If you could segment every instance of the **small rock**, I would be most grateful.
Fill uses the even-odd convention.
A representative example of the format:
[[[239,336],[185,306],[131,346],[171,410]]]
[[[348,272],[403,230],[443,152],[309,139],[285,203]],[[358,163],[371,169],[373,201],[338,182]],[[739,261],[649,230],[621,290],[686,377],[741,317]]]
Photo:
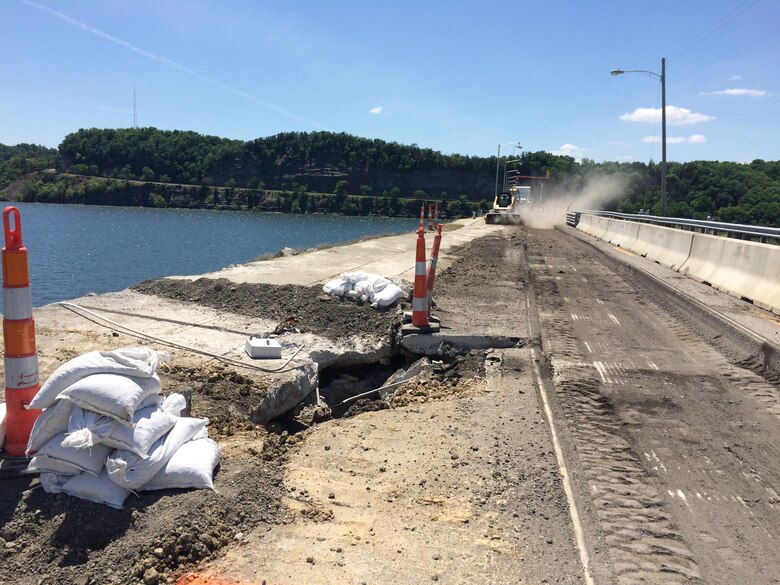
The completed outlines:
[[[306,558],[306,562],[313,565],[314,563],[315,565],[315,560],[312,556]]]
[[[153,567],[146,570],[143,575],[143,579],[144,585],[155,585],[159,582],[160,576],[157,570]]]

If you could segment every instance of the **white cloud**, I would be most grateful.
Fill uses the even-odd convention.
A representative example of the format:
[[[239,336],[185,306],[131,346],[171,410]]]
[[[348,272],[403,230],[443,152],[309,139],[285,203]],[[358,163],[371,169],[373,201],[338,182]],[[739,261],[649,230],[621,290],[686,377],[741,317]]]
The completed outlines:
[[[690,125],[710,121],[716,117],[693,112],[689,109],[668,105],[666,108],[667,125]],[[661,121],[661,108],[637,108],[633,112],[624,114],[620,116],[620,120],[635,122],[655,123]]]
[[[729,80],[732,81],[736,81],[742,79],[742,76],[740,75],[733,75],[735,76],[731,76]]]
[[[731,89],[720,90],[708,93],[705,93],[705,95],[722,95],[741,96],[760,97],[764,97],[768,95],[767,91],[763,90],[740,88],[729,88]]]
[[[577,159],[581,159],[585,153],[587,149],[568,143],[563,145],[558,149],[553,151],[553,154],[561,156],[571,156]]]
[[[379,106],[372,108],[369,111],[369,113],[377,115],[383,113],[384,109],[383,107]]]
[[[618,162],[626,162],[633,161],[633,157],[629,155],[619,155],[621,156],[616,156],[615,159]]]
[[[700,134],[697,134],[686,137],[680,136],[667,137],[667,144],[676,144],[683,143],[698,144],[706,142],[706,137]],[[661,143],[661,137],[654,135],[652,136],[646,136],[640,139],[642,142],[649,143]]]

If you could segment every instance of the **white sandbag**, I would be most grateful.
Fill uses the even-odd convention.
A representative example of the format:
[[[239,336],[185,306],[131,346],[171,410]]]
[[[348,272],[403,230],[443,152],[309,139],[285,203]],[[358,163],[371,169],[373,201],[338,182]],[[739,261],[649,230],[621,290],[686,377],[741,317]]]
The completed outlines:
[[[27,470],[31,472],[45,473],[46,472],[62,475],[72,476],[83,472],[81,468],[69,462],[45,456],[36,456],[32,457],[28,465]]]
[[[391,282],[380,291],[375,293],[373,297],[372,306],[383,308],[387,308],[405,296],[405,291]]]
[[[68,387],[86,376],[101,373],[111,373],[140,378],[149,378],[155,373],[159,358],[168,356],[145,347],[137,347],[107,351],[94,351],[79,356],[65,363],[55,370],[36,394],[28,408],[33,409],[41,409],[51,407],[58,395]]]
[[[98,444],[89,449],[77,449],[70,447],[63,447],[61,444],[65,437],[65,432],[54,437],[41,448],[36,455],[39,465],[51,459],[67,463],[78,471],[74,473],[86,472],[97,476],[102,470],[107,458],[113,450],[106,445]],[[63,473],[68,473],[57,469],[55,464],[54,468],[48,468],[47,470]]]
[[[354,286],[355,283],[366,280],[376,275],[366,272],[356,271],[358,272],[346,272],[341,274],[341,278],[347,282]]]
[[[71,385],[60,394],[60,398],[67,398],[82,408],[109,417],[129,426],[132,422],[133,415],[143,400],[150,395],[159,394],[162,388],[159,378],[155,375],[149,378],[134,378],[113,374],[93,374],[82,379]]]
[[[2,448],[4,444],[5,437],[6,431],[6,405],[4,402],[0,404],[0,448]]]
[[[49,471],[42,471],[39,476],[39,481],[44,492],[51,494],[62,493],[62,486],[70,479],[75,476],[71,475],[61,475],[61,474]]]
[[[216,442],[208,438],[189,441],[180,447],[167,463],[148,483],[143,486],[142,490],[154,490],[180,488],[213,489],[213,473],[220,460],[220,450]]]
[[[393,304],[405,295],[404,291],[391,281],[379,275],[365,272],[346,272],[341,274],[339,278],[330,281],[323,286],[323,291],[329,294],[354,300],[360,300],[371,303],[373,307],[385,308]]]
[[[97,477],[85,474],[80,474],[69,479],[62,487],[62,491],[72,496],[76,497],[96,503],[104,504],[117,509],[122,509],[125,501],[131,491],[115,484],[108,478],[107,472],[105,470]]]
[[[26,449],[26,453],[28,456],[38,450],[45,444],[55,436],[67,431],[68,427],[68,422],[75,405],[68,400],[57,400],[53,405],[43,410],[36,420],[32,428]]]
[[[342,297],[346,294],[347,291],[351,289],[351,284],[347,281],[341,278],[340,278],[329,281],[323,287],[323,291],[328,294],[335,296]]]
[[[153,444],[170,431],[186,405],[186,399],[181,394],[172,394],[166,398],[160,406],[153,406],[137,410],[134,415],[131,428],[111,418],[77,407],[73,411],[68,426],[68,432],[61,445],[76,448],[88,448],[100,443],[116,449],[128,450],[145,458]]]
[[[379,275],[369,274],[367,277],[355,282],[354,289],[362,294],[371,295],[380,291],[388,285],[392,284],[391,281]]]
[[[178,419],[172,430],[164,437],[157,441],[150,451],[147,459],[126,450],[119,450],[110,456],[106,462],[106,466],[110,479],[116,484],[131,490],[139,489],[151,480],[159,470],[163,468],[177,450],[205,427],[208,419],[200,419],[184,417]]]

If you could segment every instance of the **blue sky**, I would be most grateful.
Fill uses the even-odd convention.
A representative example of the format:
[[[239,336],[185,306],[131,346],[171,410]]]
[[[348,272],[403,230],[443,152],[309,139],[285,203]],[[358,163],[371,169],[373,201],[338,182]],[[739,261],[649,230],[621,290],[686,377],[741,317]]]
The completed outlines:
[[[245,140],[286,131],[330,130],[432,148],[443,152],[485,156],[495,154],[498,144],[519,141],[526,150],[544,150],[603,161],[661,160],[661,85],[656,79],[633,73],[611,78],[610,69],[644,69],[660,73],[661,57],[667,57],[668,160],[780,160],[780,3],[776,0],[449,1],[291,0],[212,0],[0,0],[0,144],[31,142],[55,147],[67,133],[86,127],[128,127],[133,125],[133,91],[139,126],[187,130]]]

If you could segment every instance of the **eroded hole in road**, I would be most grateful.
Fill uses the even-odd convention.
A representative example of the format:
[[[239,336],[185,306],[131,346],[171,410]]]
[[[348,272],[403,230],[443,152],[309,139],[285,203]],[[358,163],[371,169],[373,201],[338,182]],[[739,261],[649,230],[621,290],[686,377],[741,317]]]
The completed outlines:
[[[331,408],[333,418],[339,418],[358,400],[373,402],[383,397],[378,389],[383,388],[391,378],[399,372],[408,369],[411,360],[401,355],[387,357],[375,362],[356,366],[342,367],[330,367],[322,369],[319,376],[319,388],[321,399]]]
[[[314,392],[301,404],[284,415],[270,422],[267,427],[273,432],[298,433],[318,423],[334,418],[357,416],[363,413],[391,408],[397,392],[402,390],[408,382],[418,386],[433,382],[439,388],[456,386],[464,378],[482,377],[485,373],[485,350],[467,350],[463,353],[450,352],[433,358],[409,354],[400,354],[357,365],[324,367],[319,372],[319,405]]]

